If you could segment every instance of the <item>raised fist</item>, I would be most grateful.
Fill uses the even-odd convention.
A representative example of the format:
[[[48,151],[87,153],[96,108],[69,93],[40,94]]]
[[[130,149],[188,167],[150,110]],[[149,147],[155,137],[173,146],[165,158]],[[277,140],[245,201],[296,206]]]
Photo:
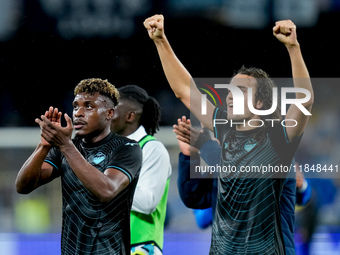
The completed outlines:
[[[164,30],[164,19],[163,15],[154,15],[154,16],[147,18],[143,23],[145,27],[148,31],[149,37],[153,40],[161,39],[165,37]]]
[[[296,27],[294,23],[290,20],[281,20],[283,21],[278,21],[273,28],[273,33],[276,38],[281,42],[285,44],[287,47],[291,47],[298,46],[299,44],[297,40]]]

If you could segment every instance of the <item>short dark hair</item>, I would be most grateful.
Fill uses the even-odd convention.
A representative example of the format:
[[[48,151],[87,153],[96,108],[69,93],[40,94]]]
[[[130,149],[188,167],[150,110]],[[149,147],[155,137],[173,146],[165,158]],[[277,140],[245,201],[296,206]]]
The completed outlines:
[[[90,79],[85,79],[79,82],[77,86],[75,87],[74,91],[74,95],[76,95],[82,93],[86,93],[92,95],[97,92],[101,95],[105,96],[111,99],[114,105],[114,106],[118,105],[119,99],[119,93],[116,87],[106,80],[103,80],[99,78],[88,78]]]
[[[241,74],[250,76],[256,79],[256,83],[255,102],[259,101],[263,104],[262,110],[270,109],[273,103],[273,87],[276,87],[275,83],[265,71],[259,68],[251,67],[248,68],[243,65],[234,75]],[[260,141],[265,138],[269,127],[271,126],[271,122],[265,121],[263,120],[268,118],[271,119],[281,119],[280,110],[279,105],[275,111],[271,114],[267,116],[261,115],[260,117],[264,122],[263,128],[259,128],[257,133],[256,131],[254,136],[255,140]]]
[[[120,94],[121,99],[125,99],[136,103],[140,106],[142,110],[142,114],[140,120],[140,125],[143,125],[148,135],[154,135],[159,129],[159,123],[161,119],[161,108],[159,104],[155,98],[148,95],[148,93],[142,88],[136,85],[126,85],[118,89]]]

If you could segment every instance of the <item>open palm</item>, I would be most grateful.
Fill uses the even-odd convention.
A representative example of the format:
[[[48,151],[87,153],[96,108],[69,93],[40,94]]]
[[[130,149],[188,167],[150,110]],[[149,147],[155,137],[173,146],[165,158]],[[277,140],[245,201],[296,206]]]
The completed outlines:
[[[61,117],[62,113],[58,111],[58,108],[56,108],[50,107],[48,111],[46,111],[44,116],[54,124],[58,126],[61,126]],[[51,146],[50,142],[49,144],[41,135],[41,141],[42,145],[47,146]]]

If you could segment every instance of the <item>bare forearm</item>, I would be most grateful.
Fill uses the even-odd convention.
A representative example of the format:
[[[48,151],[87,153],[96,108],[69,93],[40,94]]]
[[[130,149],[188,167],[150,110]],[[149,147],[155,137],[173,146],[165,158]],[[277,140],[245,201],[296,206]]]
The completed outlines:
[[[295,78],[309,78],[309,74],[301,53],[300,45],[299,44],[295,46],[287,47],[287,48],[291,61],[293,76]]]
[[[155,40],[155,44],[162,64],[164,72],[171,87],[177,97],[182,100],[185,96],[190,96],[190,85],[191,75],[182,64],[173,51],[166,37],[162,39]]]
[[[207,114],[202,116],[201,109],[201,94],[200,92],[194,83],[190,74],[180,61],[176,56],[171,47],[166,37],[161,39],[155,40],[155,44],[162,63],[163,69],[169,83],[177,98],[179,98],[190,111],[207,127],[212,130],[212,126],[211,117],[213,113],[214,108],[210,102],[207,102]]]
[[[299,43],[298,45],[297,45],[293,47],[287,47],[288,52],[290,57],[292,68],[292,73],[294,81],[294,86],[300,88],[302,88],[308,90],[311,94],[311,98],[308,103],[307,102],[305,106],[310,106],[313,104],[314,98],[312,86],[308,70],[302,56],[302,55]],[[299,98],[303,98],[306,96],[303,94],[297,93],[296,97]]]
[[[40,184],[42,173],[42,166],[47,155],[50,149],[50,146],[43,146],[40,142],[35,150],[32,154],[26,161],[21,168],[17,176],[16,181],[16,188],[18,193],[27,194],[37,188]]]

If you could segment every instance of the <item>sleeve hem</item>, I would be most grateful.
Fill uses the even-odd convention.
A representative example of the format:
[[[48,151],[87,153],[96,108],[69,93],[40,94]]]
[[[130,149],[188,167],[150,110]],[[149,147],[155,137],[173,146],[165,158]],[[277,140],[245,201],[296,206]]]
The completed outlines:
[[[116,166],[108,166],[108,168],[113,168],[119,170],[124,173],[128,177],[130,182],[132,181],[132,177],[130,173],[126,170],[120,167]]]
[[[52,162],[48,160],[45,160],[43,161],[51,165],[56,169],[59,170],[59,168]]]

